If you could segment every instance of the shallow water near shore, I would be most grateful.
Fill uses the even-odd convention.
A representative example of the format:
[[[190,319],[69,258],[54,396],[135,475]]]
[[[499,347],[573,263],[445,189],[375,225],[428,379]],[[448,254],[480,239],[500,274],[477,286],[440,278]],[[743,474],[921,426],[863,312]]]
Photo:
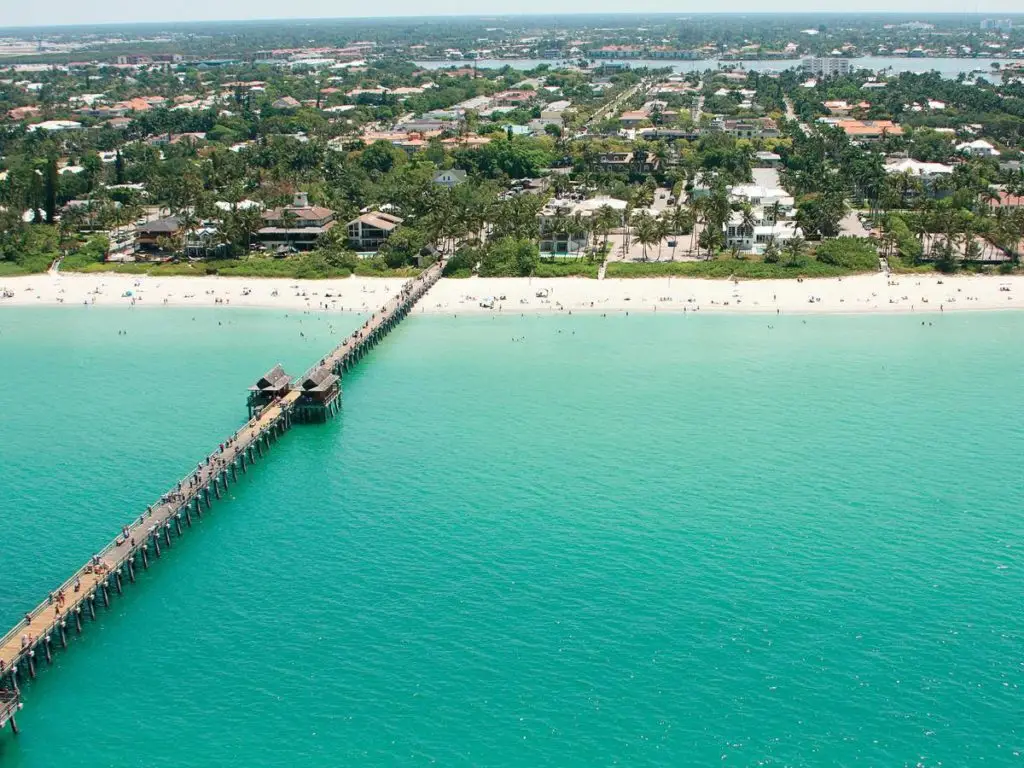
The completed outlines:
[[[410,317],[345,379],[344,412],[330,425],[297,427],[204,519],[26,687],[19,738],[0,730],[0,768],[63,765],[490,765],[1017,764],[1022,758],[1024,484],[1020,482],[1024,312],[935,316],[699,317],[686,316]],[[360,322],[359,316],[224,310],[139,311],[69,308],[0,311],[0,355],[10,379],[0,394],[0,620],[4,630],[245,419],[245,388],[276,361],[296,375]]]

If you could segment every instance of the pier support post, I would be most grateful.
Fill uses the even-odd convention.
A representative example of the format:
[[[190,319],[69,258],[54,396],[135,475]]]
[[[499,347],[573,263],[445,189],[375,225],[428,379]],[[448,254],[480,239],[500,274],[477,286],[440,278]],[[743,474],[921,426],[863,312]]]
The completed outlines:
[[[130,582],[134,584],[135,582],[134,559],[129,559],[127,564]]]
[[[78,606],[75,612],[76,630],[77,634],[81,634],[82,631],[81,616],[82,611],[80,606]]]
[[[182,534],[181,520],[179,515],[175,515],[175,525],[177,534],[180,538]]]
[[[34,650],[30,650],[28,656],[28,666],[31,680],[36,678],[36,673],[34,660],[35,652]]]
[[[246,452],[244,449],[240,458],[241,467],[243,474],[247,474],[247,470],[246,463],[247,465],[246,456]]]
[[[169,548],[171,547],[170,524],[168,523],[164,525],[164,538],[166,546]]]
[[[186,506],[185,509],[186,523],[189,528],[191,528],[192,524],[191,511],[189,506]]]
[[[210,493],[208,485],[203,492],[203,496],[205,503],[207,509],[209,510],[211,506]]]
[[[262,436],[261,438],[257,440],[256,445],[257,451],[261,459],[263,457],[262,440]]]
[[[123,594],[123,589],[122,576],[119,568],[115,573],[115,581],[117,590],[119,595]]]
[[[62,648],[66,649],[67,647],[66,622],[62,621],[60,625],[60,633]]]
[[[46,659],[48,664],[52,664],[51,644],[51,640],[48,634],[44,639],[44,650]]]
[[[233,482],[237,482],[237,473],[236,464],[232,461],[231,468],[231,479]]]
[[[219,485],[218,478],[214,477],[212,483],[214,491],[215,499],[220,500],[221,498],[221,494]]]
[[[101,586],[103,595],[104,604],[106,608],[110,607],[109,589],[108,585],[105,581]]]
[[[18,682],[18,664],[16,661],[11,668],[11,686],[15,693],[20,693],[20,690]]]
[[[13,735],[19,735],[19,729],[14,714],[10,718],[10,722]]]
[[[154,546],[154,550],[157,557],[161,557],[161,552],[159,540],[159,532],[154,533],[152,538]]]
[[[95,620],[96,617],[95,612],[95,593],[88,596],[88,603],[90,614],[91,619]]]
[[[142,560],[144,569],[148,570],[149,565],[148,562],[148,549],[145,543],[144,543],[141,549]]]

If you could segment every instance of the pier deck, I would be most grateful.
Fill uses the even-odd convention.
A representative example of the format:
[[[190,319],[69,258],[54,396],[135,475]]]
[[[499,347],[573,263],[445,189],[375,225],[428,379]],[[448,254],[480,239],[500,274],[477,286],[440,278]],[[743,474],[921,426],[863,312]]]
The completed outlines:
[[[69,620],[74,620],[75,611],[104,585],[130,560],[134,558],[153,536],[163,533],[167,526],[203,493],[252,447],[281,423],[298,394],[290,391],[279,403],[271,405],[228,438],[223,449],[210,454],[188,477],[161,497],[160,501],[126,527],[128,536],[120,535],[53,592],[54,601],[46,600],[29,613],[30,622],[23,621],[0,640],[0,659],[3,669],[9,668],[36,646],[41,638],[48,636]],[[65,597],[63,609],[55,598],[61,592]]]
[[[52,645],[57,638],[65,648],[70,627],[80,634],[85,613],[95,620],[97,599],[109,606],[112,588],[121,593],[125,576],[134,583],[138,562],[148,569],[151,555],[161,557],[161,541],[170,549],[173,529],[181,537],[183,522],[191,528],[194,514],[199,517],[211,506],[211,489],[217,500],[229,485],[267,450],[294,422],[303,420],[304,399],[309,397],[311,390],[302,386],[308,379],[320,383],[319,395],[328,384],[336,389],[313,406],[333,414],[340,403],[340,377],[407,315],[417,300],[438,281],[444,268],[441,261],[408,282],[355,332],[348,336],[305,373],[263,405],[250,405],[251,418],[154,504],[123,528],[121,533],[0,639],[0,690],[5,696],[0,728],[8,718],[16,732],[14,713],[20,705],[19,675],[26,671],[31,678],[36,676],[37,652],[42,651],[47,662],[52,661]]]

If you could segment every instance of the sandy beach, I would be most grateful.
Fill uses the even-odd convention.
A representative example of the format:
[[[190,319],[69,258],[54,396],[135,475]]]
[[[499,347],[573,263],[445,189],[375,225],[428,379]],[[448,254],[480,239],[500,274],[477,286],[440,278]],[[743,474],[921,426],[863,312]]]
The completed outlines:
[[[417,312],[446,314],[514,312],[548,313],[567,312],[856,313],[928,312],[1024,308],[1024,276],[980,276],[888,275],[880,274],[827,279],[740,281],[664,278],[591,280],[587,279],[483,278],[441,280],[418,305]],[[404,281],[396,278],[352,278],[331,280],[264,279],[212,277],[152,277],[128,275],[63,273],[0,278],[0,294],[13,294],[0,299],[0,306],[75,306],[194,307],[213,306],[325,311],[372,311],[397,291]]]

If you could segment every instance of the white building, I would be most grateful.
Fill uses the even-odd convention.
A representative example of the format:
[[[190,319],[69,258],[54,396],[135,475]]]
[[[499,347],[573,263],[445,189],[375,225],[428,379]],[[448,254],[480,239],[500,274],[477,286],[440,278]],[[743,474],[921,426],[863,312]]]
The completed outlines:
[[[457,169],[445,169],[435,173],[432,180],[435,185],[445,187],[450,189],[464,182],[467,177],[466,171]]]
[[[953,173],[953,167],[942,163],[922,162],[906,158],[904,159],[894,159],[886,162],[884,167],[886,174],[908,173],[912,176],[923,178],[933,178]]]
[[[755,221],[753,226],[744,226],[742,212],[734,212],[725,226],[726,246],[742,251],[763,254],[769,243],[773,242],[780,247],[790,240],[803,236],[802,231],[795,221],[784,220],[772,221],[769,213],[762,209],[754,209]]]
[[[959,144],[956,146],[956,150],[961,153],[977,157],[995,157],[1001,154],[990,142],[982,139],[978,139],[973,141]]]
[[[608,207],[622,216],[627,206],[626,201],[604,196],[600,196],[582,201],[576,201],[564,199],[551,199],[538,214],[540,234],[540,251],[544,253],[579,254],[587,245],[591,231],[588,220],[601,208]],[[570,232],[558,227],[560,221],[567,223],[576,218],[582,219],[584,223],[581,231]]]
[[[827,77],[850,74],[852,68],[850,59],[839,57],[814,57],[805,59],[802,62],[803,69],[807,71],[812,75],[816,77]]]
[[[730,187],[729,192],[730,198],[735,201],[748,203],[754,206],[772,206],[777,203],[782,210],[791,210],[795,204],[794,198],[784,189],[777,187],[771,187],[754,184],[743,184]]]
[[[1013,30],[1013,20],[1008,18],[998,19],[987,18],[982,20],[980,23],[980,29],[983,31],[1000,31],[1007,32]]]
[[[50,132],[69,130],[73,130],[82,128],[82,123],[69,120],[50,120],[28,126],[28,131],[33,132],[37,130],[44,130]]]

